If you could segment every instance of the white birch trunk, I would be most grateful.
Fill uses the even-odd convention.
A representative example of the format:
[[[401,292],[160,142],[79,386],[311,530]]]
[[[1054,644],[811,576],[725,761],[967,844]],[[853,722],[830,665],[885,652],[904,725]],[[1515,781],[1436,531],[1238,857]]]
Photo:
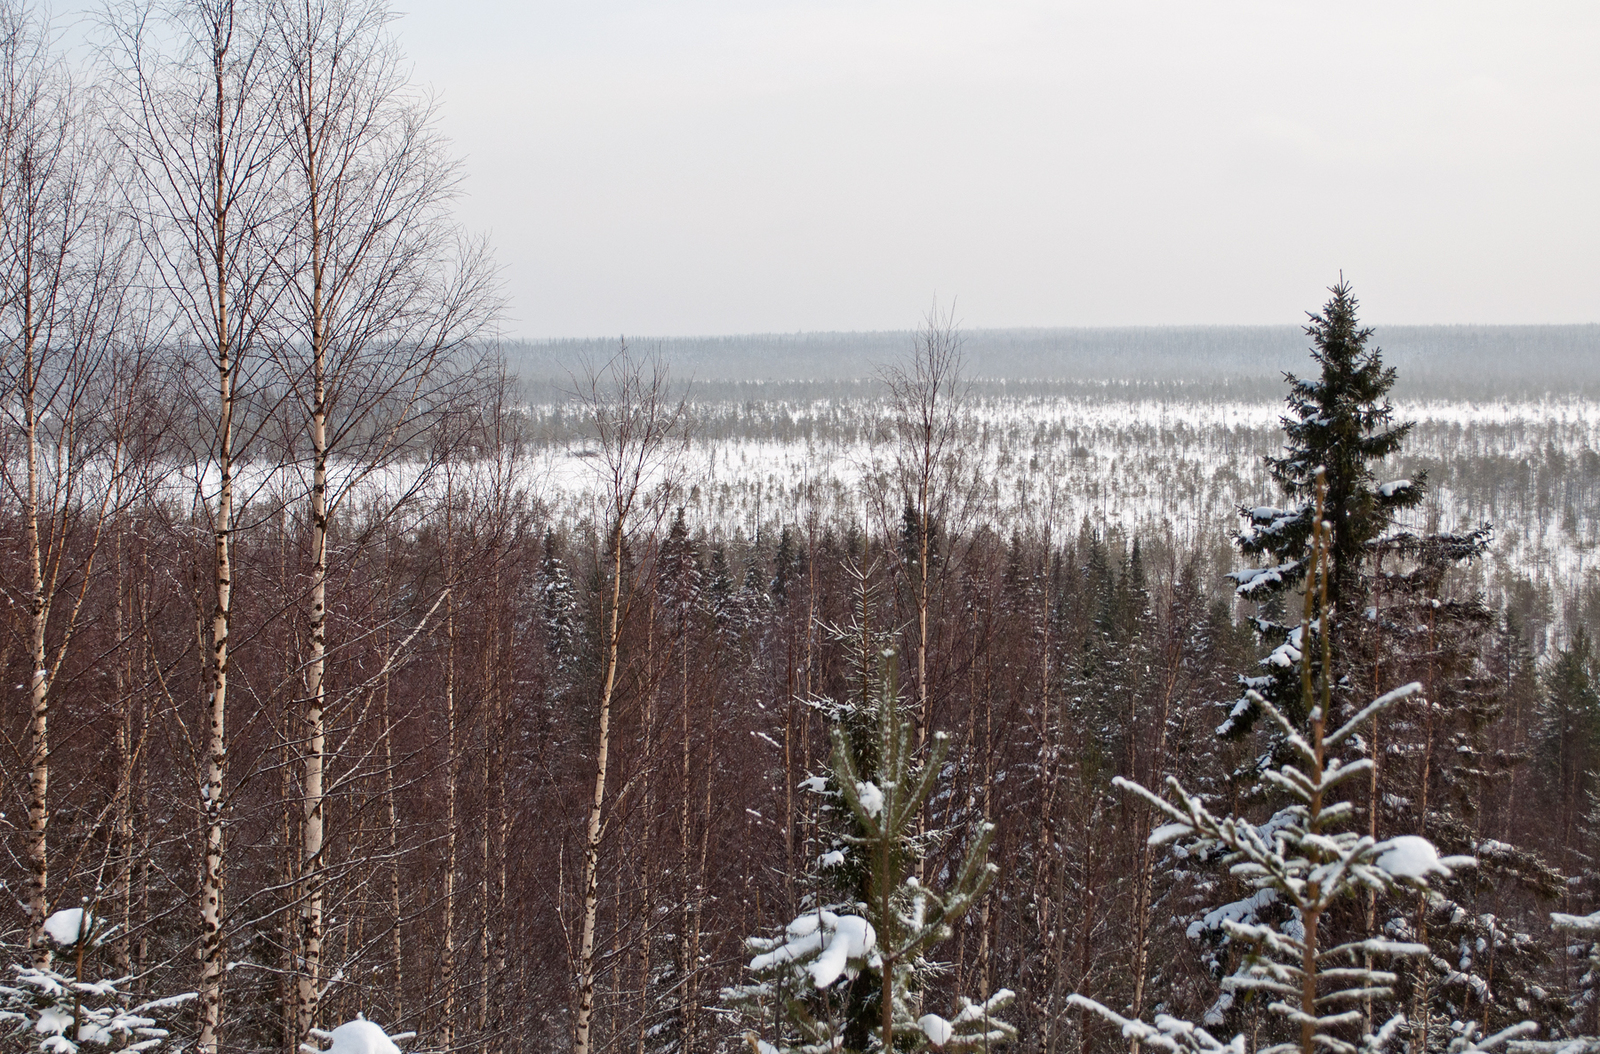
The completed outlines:
[[[323,970],[324,920],[324,879],[326,734],[324,724],[326,701],[328,518],[327,344],[323,297],[324,265],[320,208],[318,145],[308,107],[302,130],[305,138],[312,287],[309,323],[312,358],[312,402],[309,427],[314,462],[310,497],[311,557],[309,592],[309,650],[305,670],[306,695],[302,754],[303,810],[301,857],[300,961],[297,968],[296,1033],[298,1043],[313,1043],[310,1030],[316,1026]],[[313,89],[309,78],[302,87],[309,96]]]
[[[455,599],[452,591],[446,598],[446,633],[447,647],[445,689],[447,738],[446,779],[446,852],[443,906],[443,948],[440,967],[441,1001],[441,1039],[443,1051],[449,1052],[455,1048],[455,1032],[457,951],[455,942],[459,795],[459,773],[457,758],[459,732],[455,682],[456,664]],[[447,587],[453,587],[455,574],[453,520],[453,482],[447,482],[446,501],[446,569]]]
[[[225,867],[224,787],[227,757],[226,728],[229,636],[232,608],[232,550],[234,487],[233,442],[234,374],[228,302],[228,227],[225,62],[228,50],[225,36],[214,37],[213,65],[215,101],[214,182],[211,200],[215,278],[215,324],[218,395],[217,459],[220,484],[213,516],[215,602],[211,622],[211,680],[206,736],[205,775],[200,804],[203,821],[203,857],[199,899],[201,926],[198,1002],[200,1025],[195,1048],[201,1054],[218,1054],[225,968],[223,935]]]
[[[594,1012],[596,975],[594,945],[598,906],[598,870],[609,751],[609,733],[612,701],[616,677],[619,651],[623,545],[623,525],[619,516],[612,532],[612,584],[609,608],[604,675],[600,700],[593,792],[587,820],[584,865],[584,901],[579,950],[578,1005],[574,1028],[574,1054],[590,1054],[592,1017]]]

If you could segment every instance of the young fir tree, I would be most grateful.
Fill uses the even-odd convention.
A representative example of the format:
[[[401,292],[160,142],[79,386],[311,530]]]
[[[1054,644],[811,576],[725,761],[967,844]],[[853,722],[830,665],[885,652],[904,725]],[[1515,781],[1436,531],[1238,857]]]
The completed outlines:
[[[8,977],[0,977],[0,1038],[7,1039],[5,1049],[43,1054],[77,1054],[81,1051],[114,1050],[133,1052],[154,1051],[175,1046],[162,1020],[175,1014],[180,1005],[194,998],[194,993],[132,1004],[125,991],[130,978],[94,978],[93,971],[99,949],[110,932],[93,911],[76,908],[57,911],[46,920],[42,931],[57,953],[51,968],[22,964],[24,949],[0,946],[0,955],[15,963]]]
[[[693,769],[696,715],[693,699],[697,646],[705,641],[701,626],[703,571],[699,549],[687,526],[684,507],[679,507],[656,560],[656,597],[670,670],[665,693],[671,698],[663,737],[672,742],[670,766],[676,770],[675,845],[677,880],[681,885],[669,896],[677,901],[670,909],[663,907],[661,925],[643,939],[651,943],[651,959],[656,964],[647,978],[644,998],[649,1008],[642,1047],[644,1054],[676,1054],[693,1048],[694,1015],[697,1004],[695,978],[699,954],[699,913],[705,897],[694,863],[694,803],[698,796]]]
[[[1424,495],[1422,476],[1379,484],[1371,466],[1399,450],[1411,424],[1396,424],[1388,394],[1397,374],[1383,365],[1380,348],[1367,346],[1373,330],[1358,326],[1356,297],[1342,277],[1320,314],[1312,314],[1306,330],[1320,374],[1310,381],[1285,373],[1290,389],[1282,422],[1286,432],[1285,455],[1267,458],[1269,472],[1286,500],[1286,507],[1239,508],[1247,523],[1234,540],[1241,554],[1263,564],[1232,573],[1238,595],[1263,607],[1255,626],[1264,640],[1278,645],[1263,662],[1264,674],[1244,679],[1245,687],[1265,697],[1304,730],[1305,726],[1296,671],[1303,652],[1316,656],[1315,645],[1304,646],[1297,627],[1283,624],[1277,616],[1288,594],[1305,580],[1310,563],[1311,541],[1317,521],[1314,510],[1318,472],[1326,480],[1325,519],[1329,526],[1327,591],[1330,605],[1337,611],[1358,611],[1365,592],[1361,568],[1369,545],[1387,529],[1398,512],[1419,505]],[[1227,733],[1244,734],[1259,712],[1247,696],[1238,701],[1223,728]]]
[[[1586,1054],[1600,1046],[1600,1021],[1596,1020],[1600,1004],[1596,997],[1600,982],[1600,911],[1584,916],[1560,913],[1550,913],[1552,929],[1578,942],[1569,948],[1569,954],[1585,953],[1588,967],[1580,977],[1570,1005],[1569,1027],[1573,1033],[1588,1040],[1587,1044],[1577,1047],[1572,1054]],[[1551,1051],[1567,1049],[1568,1043],[1549,1043]]]
[[[567,567],[560,557],[559,544],[553,529],[546,529],[539,577],[542,596],[542,617],[545,647],[558,674],[566,674],[576,665],[580,650],[580,629],[575,588]]]
[[[807,909],[776,937],[748,939],[754,982],[723,989],[722,999],[752,1026],[746,1037],[754,1054],[829,1054],[876,1051],[987,1050],[1015,1038],[1015,1029],[995,1016],[1014,996],[1002,988],[976,1004],[962,997],[951,1017],[919,1012],[925,983],[935,970],[926,954],[953,935],[954,924],[985,894],[999,870],[986,859],[995,826],[984,821],[970,832],[966,854],[946,889],[917,878],[915,863],[954,831],[917,833],[917,816],[938,785],[949,743],[946,734],[934,733],[922,758],[916,756],[914,728],[898,695],[893,652],[880,649],[864,618],[874,603],[864,575],[858,575],[858,624],[844,631],[856,646],[854,659],[859,694],[846,702],[823,707],[834,721],[831,772],[806,780],[805,787],[826,797],[825,810],[835,821],[834,845],[817,860],[816,891],[808,896]]]
[[[1263,779],[1292,802],[1260,826],[1238,816],[1218,816],[1174,779],[1168,780],[1171,802],[1133,782],[1118,778],[1117,785],[1157,806],[1171,821],[1151,834],[1152,845],[1184,840],[1196,851],[1219,852],[1234,874],[1255,889],[1255,908],[1276,904],[1290,910],[1281,924],[1266,924],[1240,910],[1219,921],[1231,938],[1251,947],[1244,969],[1223,981],[1226,989],[1264,1001],[1269,1015],[1281,1021],[1277,1038],[1259,1049],[1259,1054],[1313,1054],[1320,1049],[1340,1054],[1381,1051],[1403,1033],[1405,1015],[1395,1014],[1378,1026],[1371,1009],[1393,998],[1396,974],[1368,965],[1371,956],[1400,957],[1427,954],[1426,946],[1364,934],[1329,940],[1336,906],[1364,892],[1390,896],[1405,887],[1426,889],[1430,876],[1473,863],[1470,857],[1439,857],[1432,844],[1418,835],[1405,835],[1383,841],[1347,828],[1355,807],[1339,797],[1346,783],[1366,777],[1373,763],[1367,757],[1346,762],[1333,752],[1343,744],[1353,744],[1373,717],[1422,689],[1416,682],[1379,697],[1337,728],[1330,721],[1331,634],[1319,634],[1321,663],[1302,653],[1297,659],[1305,731],[1263,695],[1252,693],[1252,702],[1277,725],[1293,758],[1263,773]],[[1167,1051],[1245,1052],[1243,1033],[1224,1043],[1191,1022],[1157,1014],[1153,1024],[1132,1020],[1091,999],[1075,994],[1071,1001],[1114,1022],[1129,1039]],[[1314,623],[1330,617],[1332,526],[1321,518],[1323,490],[1318,472],[1306,570],[1307,584],[1299,639],[1311,641]],[[1526,1022],[1480,1040],[1476,1022],[1458,1024],[1452,1051],[1487,1049],[1530,1029]]]
[[[1570,874],[1585,871],[1583,826],[1586,798],[1596,771],[1600,769],[1600,692],[1595,685],[1596,657],[1585,626],[1579,625],[1567,646],[1560,648],[1544,663],[1541,673],[1543,692],[1537,715],[1539,761],[1550,796],[1554,841],[1562,853],[1561,863]]]

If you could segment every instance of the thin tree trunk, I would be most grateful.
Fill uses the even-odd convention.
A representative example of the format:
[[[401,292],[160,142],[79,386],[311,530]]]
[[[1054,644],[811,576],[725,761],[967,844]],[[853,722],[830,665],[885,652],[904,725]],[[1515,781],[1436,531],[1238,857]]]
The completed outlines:
[[[701,943],[704,926],[704,911],[707,900],[709,847],[713,822],[712,811],[716,736],[709,736],[706,741],[703,794],[703,807],[698,858],[695,874],[695,895],[693,907],[689,971],[684,980],[685,992],[686,1021],[684,1050],[693,1050],[698,1024],[698,990]],[[709,701],[708,723],[715,722],[714,701]]]
[[[459,798],[458,743],[458,715],[456,701],[456,633],[454,585],[455,565],[453,522],[454,503],[452,478],[446,482],[446,588],[453,590],[446,597],[446,629],[445,714],[447,730],[446,783],[445,864],[443,910],[443,945],[440,970],[441,998],[441,1043],[447,1053],[455,1048],[455,1033],[457,948],[455,943]]]
[[[652,950],[655,909],[653,897],[654,884],[650,870],[653,866],[652,848],[655,814],[655,781],[647,774],[644,781],[641,840],[639,851],[640,871],[646,876],[640,884],[641,909],[637,918],[640,925],[639,952],[640,957],[638,1022],[636,1040],[637,1054],[645,1054],[646,1043],[653,1013],[651,999]],[[654,708],[657,680],[654,652],[656,619],[655,595],[652,591],[646,621],[647,643],[647,668],[651,680],[644,699],[642,756],[644,765],[654,767]]]
[[[218,405],[217,450],[219,489],[213,518],[215,603],[211,623],[211,681],[206,748],[206,768],[201,805],[204,822],[204,852],[199,901],[201,920],[199,1003],[200,1028],[195,1047],[200,1054],[218,1054],[225,973],[224,933],[225,843],[224,788],[227,758],[226,723],[233,577],[232,554],[234,502],[233,426],[235,366],[229,319],[229,219],[226,66],[230,41],[220,25],[212,38],[214,93],[214,185],[209,191],[215,292],[213,324],[215,329]]]
[[[312,280],[310,326],[313,394],[309,426],[314,466],[310,498],[311,558],[309,601],[309,651],[305,665],[306,694],[302,746],[303,813],[301,851],[300,961],[298,965],[296,1032],[299,1042],[311,1042],[310,1029],[317,1026],[322,979],[325,934],[324,889],[326,731],[324,725],[327,671],[328,507],[327,339],[323,297],[324,272],[317,145],[308,104],[302,129],[307,150],[306,173]],[[310,98],[313,83],[308,79],[302,88]]]
[[[490,590],[490,597],[483,614],[486,626],[483,668],[483,698],[479,745],[482,752],[480,771],[482,811],[479,842],[479,969],[476,1026],[480,1045],[489,1031],[491,972],[492,878],[492,843],[493,757],[498,704],[496,672],[499,659],[498,603],[500,578],[499,552],[490,554],[495,561]]]
[[[590,1033],[595,1001],[595,974],[594,940],[598,905],[598,869],[609,750],[610,717],[619,655],[623,549],[623,526],[619,516],[611,533],[612,553],[612,578],[604,671],[599,710],[594,783],[586,830],[584,869],[584,905],[579,949],[578,1006],[574,1029],[574,1054],[589,1054],[591,1047]]]
[[[692,823],[692,727],[690,701],[688,620],[686,609],[680,600],[678,631],[680,653],[681,730],[680,867],[683,889],[678,937],[679,976],[677,980],[680,1006],[681,1050],[691,1050],[691,1009],[690,980],[694,967],[691,945],[691,932],[694,907],[699,891],[691,869]]]
[[[132,636],[128,621],[127,591],[131,587],[126,573],[125,528],[119,524],[115,539],[115,638],[124,651],[115,663],[116,696],[119,712],[115,738],[118,772],[113,826],[115,851],[113,855],[114,875],[112,897],[118,920],[116,936],[111,945],[113,970],[119,978],[132,975],[129,938],[132,927],[132,871],[134,866],[132,800],[136,760],[134,745],[135,729],[144,727],[133,718],[132,671],[133,653],[127,648]]]
[[[1369,774],[1368,836],[1377,842],[1380,803],[1378,787],[1381,762],[1381,713],[1372,717],[1371,744],[1368,755],[1372,762]],[[1373,578],[1373,698],[1381,695],[1382,641],[1381,601],[1382,597],[1382,555],[1376,557]],[[1373,933],[1376,925],[1376,889],[1368,889],[1366,896],[1365,933]],[[1363,1001],[1364,1031],[1371,1035],[1374,1027],[1374,1006],[1372,997],[1368,994]],[[1374,967],[1373,953],[1369,950],[1364,953],[1363,963],[1366,970],[1371,971]]]
[[[1147,808],[1143,813],[1137,832],[1141,846],[1137,901],[1134,912],[1135,928],[1135,989],[1131,1017],[1141,1019],[1146,992],[1149,957],[1149,910],[1153,893],[1154,871],[1154,848],[1149,843],[1151,812]],[[1168,667],[1156,732],[1157,740],[1149,781],[1151,785],[1162,786],[1166,778],[1168,729],[1172,704],[1181,674],[1182,651],[1176,634],[1183,629],[1169,624],[1167,646]],[[1130,1054],[1139,1054],[1141,1041],[1135,1036],[1130,1043]]]
[[[31,289],[32,262],[25,250],[23,264],[25,271],[22,295],[24,314],[22,395],[27,465],[26,530],[30,577],[30,618],[29,741],[30,775],[27,850],[30,875],[28,895],[28,942],[35,968],[48,969],[52,960],[50,943],[43,930],[48,910],[49,856],[48,850],[50,755],[48,706],[50,687],[46,650],[46,630],[50,613],[50,600],[45,587],[43,542],[40,524],[41,511],[35,330]]]
[[[284,1054],[296,1054],[303,1034],[299,1026],[301,1002],[299,987],[302,961],[303,834],[304,805],[296,779],[298,754],[296,743],[300,716],[296,711],[296,700],[290,699],[283,707],[276,728],[280,743],[278,751],[279,794],[284,807],[281,819],[281,865],[286,904],[280,921],[284,955],[283,970],[279,981],[281,1038]],[[300,648],[295,626],[287,626],[280,651],[283,665],[283,684],[293,684],[299,672],[295,667]],[[289,553],[290,509],[281,509],[279,541],[279,580],[285,589],[292,588]]]
[[[391,673],[385,668],[381,687],[384,761],[384,793],[387,816],[387,847],[390,861],[388,898],[391,929],[390,943],[392,1015],[399,1016],[404,1006],[404,948],[401,924],[402,913],[401,872],[399,846],[399,820],[396,788],[393,740],[394,729],[390,695]],[[389,653],[389,634],[385,632],[385,654]]]

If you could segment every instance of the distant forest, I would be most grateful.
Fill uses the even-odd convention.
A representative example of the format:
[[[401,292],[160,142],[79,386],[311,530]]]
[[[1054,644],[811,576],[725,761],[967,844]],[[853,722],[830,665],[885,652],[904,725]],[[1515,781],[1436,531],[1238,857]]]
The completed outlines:
[[[1164,392],[1191,398],[1282,398],[1282,373],[1304,371],[1306,339],[1302,326],[1286,325],[1004,329],[965,331],[962,336],[966,373],[981,385],[1043,383],[1055,392],[1068,392],[1077,384],[1120,383],[1106,394]],[[1600,324],[1534,326],[1380,326],[1373,335],[1387,363],[1398,368],[1396,399],[1455,399],[1528,398],[1549,394],[1600,395]],[[651,338],[624,335],[635,350],[661,354],[679,378],[696,381],[701,399],[733,394],[721,382],[820,382],[874,379],[874,364],[896,361],[914,341],[910,331]],[[616,350],[620,338],[506,342],[502,347],[510,369],[527,383],[534,397],[566,387],[570,370],[583,361],[602,361]]]

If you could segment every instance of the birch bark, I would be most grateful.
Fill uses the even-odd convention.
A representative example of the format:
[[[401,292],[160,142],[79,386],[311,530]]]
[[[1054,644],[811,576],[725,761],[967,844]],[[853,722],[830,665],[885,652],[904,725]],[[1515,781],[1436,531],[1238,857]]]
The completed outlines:
[[[583,402],[593,424],[600,454],[600,481],[608,521],[607,588],[604,612],[603,670],[597,708],[593,782],[585,826],[582,914],[576,967],[577,1006],[574,1024],[574,1054],[591,1054],[597,964],[595,941],[599,904],[599,874],[609,762],[612,714],[621,654],[621,633],[636,589],[633,582],[624,587],[624,556],[627,543],[654,544],[679,462],[686,403],[670,401],[666,370],[658,360],[640,361],[624,345],[602,369],[591,371],[583,387]]]

